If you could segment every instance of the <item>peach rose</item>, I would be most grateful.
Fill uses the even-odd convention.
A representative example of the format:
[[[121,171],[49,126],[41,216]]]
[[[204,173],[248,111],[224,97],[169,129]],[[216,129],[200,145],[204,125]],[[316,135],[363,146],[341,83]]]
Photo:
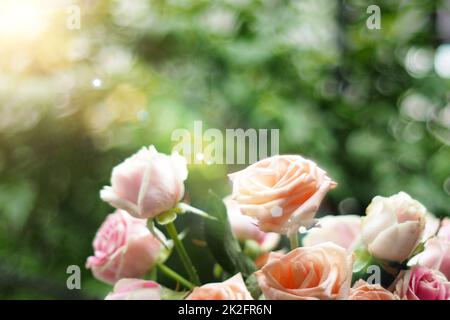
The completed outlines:
[[[345,299],[348,297],[352,275],[352,256],[348,254],[346,250],[330,242],[308,247],[303,247],[297,248],[286,254],[280,257],[274,256],[270,257],[268,263],[255,273],[260,287],[267,300],[316,300]]]
[[[380,259],[391,261],[401,262],[408,258],[420,241],[425,227],[427,210],[422,204],[412,198],[404,192],[402,192],[387,198],[379,196],[374,198],[366,210],[366,215],[363,220],[361,233],[363,241],[371,255]]]
[[[255,241],[258,245],[260,250],[264,252],[268,252],[275,248],[278,244],[281,238],[280,234],[274,233],[268,233],[261,231],[256,222],[253,218],[246,216],[242,214],[237,203],[229,197],[227,197],[223,200],[226,206],[227,212],[228,217],[232,231],[236,238],[241,241],[250,240]]]
[[[396,300],[395,296],[389,291],[384,288],[378,284],[369,284],[365,281],[360,279],[354,285],[351,289],[349,294],[348,300]]]
[[[113,284],[122,278],[138,278],[146,274],[155,264],[162,248],[162,244],[150,232],[146,226],[146,220],[134,218],[121,209],[109,215],[98,230],[93,243],[94,255],[88,258],[86,263],[86,267],[92,270],[95,277],[107,283]],[[165,239],[162,233],[157,230],[156,231],[161,239]]]
[[[435,270],[420,266],[416,266],[411,269],[401,273],[395,285],[395,293],[401,300],[450,300],[450,283],[443,274]]]
[[[243,170],[229,175],[233,184],[232,199],[238,203],[242,213],[256,219],[262,231],[289,234],[297,231],[301,225],[307,226],[312,224],[315,215],[323,199],[329,190],[335,187],[336,183],[329,178],[324,170],[320,168],[312,161],[296,155],[286,155],[282,156],[274,156],[255,163]]]
[[[111,177],[111,187],[104,187],[100,194],[101,199],[109,203],[114,207],[125,210],[136,218],[153,218],[159,214],[175,207],[182,198],[184,194],[184,182],[187,178],[188,173],[185,159],[176,153],[169,156],[158,152],[153,145],[148,148],[143,148],[135,154],[114,168]]]
[[[313,245],[330,241],[350,251],[352,250],[358,242],[361,228],[361,217],[356,215],[343,215],[341,216],[327,216],[319,219],[317,227],[311,228],[303,239],[303,245],[306,246],[314,246]]]
[[[161,300],[161,286],[156,282],[138,279],[120,279],[115,285],[113,291],[106,296],[105,300]]]
[[[253,300],[253,299],[246,286],[244,282],[241,274],[239,273],[225,281],[220,283],[211,283],[203,285],[204,286],[194,288],[193,292],[185,300]]]

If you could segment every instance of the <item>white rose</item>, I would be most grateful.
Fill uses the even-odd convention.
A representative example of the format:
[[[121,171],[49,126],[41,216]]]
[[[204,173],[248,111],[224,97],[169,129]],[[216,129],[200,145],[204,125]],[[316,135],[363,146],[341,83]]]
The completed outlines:
[[[366,216],[363,220],[362,227],[362,237],[363,241],[371,255],[378,258],[391,261],[402,262],[413,252],[421,238],[425,226],[427,210],[422,204],[412,198],[403,191],[397,194],[387,198],[379,196],[375,197],[366,210]]]

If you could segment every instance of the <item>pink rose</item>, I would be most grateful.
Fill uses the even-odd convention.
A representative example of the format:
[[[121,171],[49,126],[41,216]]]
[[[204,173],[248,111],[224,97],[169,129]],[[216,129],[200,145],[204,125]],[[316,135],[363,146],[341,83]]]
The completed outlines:
[[[111,187],[104,187],[100,195],[103,200],[109,203],[116,208],[125,210],[136,218],[153,218],[159,214],[175,207],[182,198],[184,194],[184,182],[187,178],[187,173],[186,160],[182,157],[175,153],[170,156],[158,152],[153,145],[148,148],[143,148],[138,152],[113,169],[111,180]]]
[[[243,241],[248,240],[252,240],[256,242],[259,246],[260,250],[265,252],[270,251],[275,248],[278,244],[280,240],[281,236],[276,233],[268,233],[261,231],[254,219],[248,216],[242,214],[237,203],[229,197],[223,199],[227,209],[228,217],[233,233],[238,240]]]
[[[161,286],[156,282],[138,279],[120,279],[115,285],[113,291],[106,296],[105,300],[161,300]]]
[[[241,274],[239,273],[225,281],[220,283],[212,283],[206,284],[200,287],[196,287],[192,292],[185,300],[253,300],[252,296],[247,289]]]
[[[395,296],[389,291],[384,288],[378,284],[369,284],[363,280],[359,279],[354,285],[351,289],[349,294],[348,300],[396,300]]]
[[[122,210],[119,210],[114,213],[107,216],[97,233],[93,243],[94,255],[87,259],[86,267],[91,269],[95,277],[105,282],[113,284],[122,278],[137,278],[146,274],[154,265],[163,245],[150,233],[146,226],[146,220],[138,219],[132,217]],[[164,240],[164,235],[159,232],[159,236]]]
[[[359,236],[361,228],[361,217],[356,215],[343,215],[341,216],[326,216],[319,219],[318,227],[310,229],[307,234],[303,239],[303,245],[306,246],[314,246],[313,245],[330,241],[350,251],[355,247],[359,240]]]
[[[255,273],[260,287],[267,300],[315,300],[346,299],[349,293],[352,274],[352,256],[347,254],[346,250],[330,242],[309,247],[301,247],[293,250],[285,255],[281,256],[274,255],[269,257],[269,261],[258,271]]]
[[[450,241],[450,218],[444,218],[441,223],[441,226],[438,232],[438,233],[437,237],[445,240]]]
[[[395,293],[400,299],[407,300],[450,300],[450,283],[443,274],[435,270],[420,266],[416,266],[411,269],[400,274],[395,286]]]
[[[438,238],[432,238],[426,242],[425,246],[425,250],[413,259],[420,265],[433,269],[438,270],[442,273],[450,280],[450,241],[443,240]]]
[[[291,233],[296,232],[301,225],[311,225],[315,215],[326,193],[337,185],[327,175],[325,171],[318,167],[314,162],[297,155],[286,155],[284,156],[274,156],[255,163],[243,170],[229,175],[233,184],[232,199],[238,202],[242,213],[256,219],[261,229],[266,232]]]

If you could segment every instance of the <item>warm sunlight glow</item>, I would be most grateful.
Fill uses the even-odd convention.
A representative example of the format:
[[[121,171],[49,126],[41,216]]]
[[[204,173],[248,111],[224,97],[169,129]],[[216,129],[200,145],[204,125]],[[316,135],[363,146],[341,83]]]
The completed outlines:
[[[33,39],[40,35],[45,29],[47,25],[47,13],[39,4],[28,1],[23,1],[19,3],[12,1],[6,1],[0,4],[0,39],[10,39],[15,41]]]

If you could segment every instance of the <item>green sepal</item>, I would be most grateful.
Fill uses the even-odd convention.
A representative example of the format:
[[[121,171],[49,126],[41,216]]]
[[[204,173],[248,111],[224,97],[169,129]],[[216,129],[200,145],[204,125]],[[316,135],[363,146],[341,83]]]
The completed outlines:
[[[378,259],[370,255],[366,248],[359,248],[354,251],[355,256],[355,260],[353,266],[352,285],[360,279],[366,281],[374,274],[370,267],[377,266],[380,271],[380,283],[384,288],[388,288],[393,283],[400,271],[406,269],[406,265],[402,263],[395,262]]]
[[[176,212],[172,210],[169,210],[160,214],[155,218],[156,222],[160,225],[166,225],[175,221],[177,217],[177,213]]]

